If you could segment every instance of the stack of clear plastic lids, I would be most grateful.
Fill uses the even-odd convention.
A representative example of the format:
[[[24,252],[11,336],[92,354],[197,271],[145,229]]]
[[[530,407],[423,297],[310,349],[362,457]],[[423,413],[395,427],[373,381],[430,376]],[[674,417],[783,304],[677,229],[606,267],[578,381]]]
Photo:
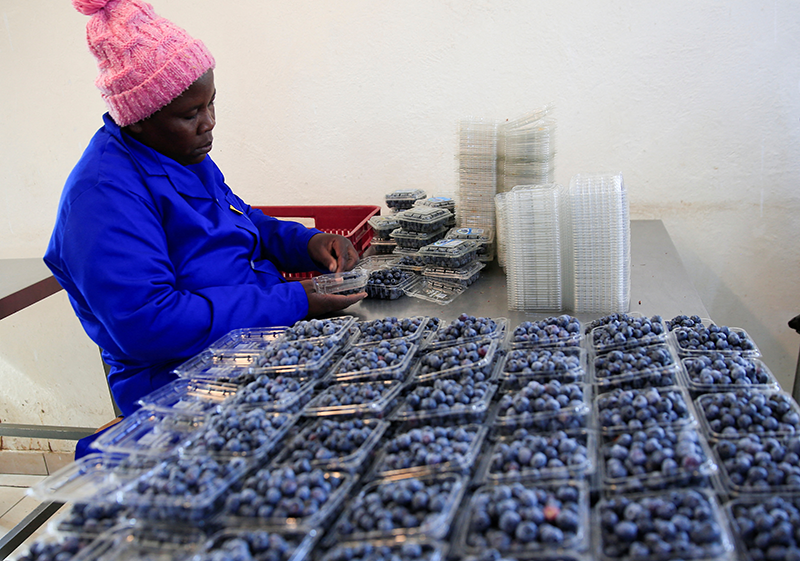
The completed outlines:
[[[498,123],[490,121],[464,119],[459,122],[458,141],[458,165],[459,179],[456,212],[456,222],[461,227],[484,228],[494,230],[495,220],[494,199],[497,183],[497,161]]]
[[[563,250],[564,307],[577,312],[624,312],[628,310],[630,291],[630,231],[629,204],[622,174],[578,174],[572,177],[563,208],[564,239],[562,244]]]
[[[555,121],[551,116],[552,106],[548,105],[518,119],[500,124],[498,132],[498,157],[497,161],[498,177],[497,192],[508,192],[516,185],[546,185],[554,182],[555,141],[554,136],[556,125]]]
[[[508,310],[559,310],[562,306],[562,285],[560,224],[561,215],[560,211],[563,189],[560,185],[553,184],[544,186],[518,186],[505,194],[501,220],[504,226],[505,242],[505,265],[507,282]]]

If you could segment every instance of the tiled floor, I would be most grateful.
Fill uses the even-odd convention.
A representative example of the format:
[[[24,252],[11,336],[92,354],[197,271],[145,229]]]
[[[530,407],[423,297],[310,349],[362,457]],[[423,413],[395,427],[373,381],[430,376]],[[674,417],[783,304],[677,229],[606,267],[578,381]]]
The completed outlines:
[[[62,467],[72,462],[72,454],[58,454],[35,452],[0,451],[0,535],[4,535],[18,524],[40,504],[39,500],[27,494],[28,488],[38,483]],[[29,541],[45,528],[41,528]]]

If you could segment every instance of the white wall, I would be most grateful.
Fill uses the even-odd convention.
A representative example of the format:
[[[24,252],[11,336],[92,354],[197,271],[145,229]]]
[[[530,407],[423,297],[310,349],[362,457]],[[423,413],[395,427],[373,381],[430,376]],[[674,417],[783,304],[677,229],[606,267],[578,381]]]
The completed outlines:
[[[213,156],[236,192],[253,204],[382,203],[384,193],[399,187],[422,187],[432,194],[453,193],[456,185],[455,157],[457,121],[463,117],[514,118],[552,101],[558,122],[556,180],[564,185],[577,172],[622,171],[628,188],[632,217],[663,219],[714,321],[745,328],[762,348],[767,364],[790,389],[800,340],[786,322],[800,311],[798,251],[800,144],[800,4],[791,1],[761,2],[702,0],[666,2],[498,0],[378,0],[280,1],[154,0],[155,10],[204,40],[217,59],[217,128]],[[100,122],[104,106],[93,84],[97,68],[84,43],[86,17],[74,10],[68,0],[0,0],[0,258],[41,256],[47,243],[62,183]],[[82,369],[100,366],[90,360]]]

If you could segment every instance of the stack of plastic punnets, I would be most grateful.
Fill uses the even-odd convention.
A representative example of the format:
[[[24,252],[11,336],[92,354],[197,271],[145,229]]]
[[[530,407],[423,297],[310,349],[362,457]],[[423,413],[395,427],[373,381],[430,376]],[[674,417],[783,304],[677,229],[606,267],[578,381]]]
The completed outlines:
[[[459,176],[456,211],[456,222],[459,227],[482,228],[494,231],[495,225],[495,213],[494,198],[497,186],[497,157],[498,123],[490,121],[464,119],[459,122],[458,170]]]
[[[626,312],[629,306],[630,286],[630,227],[628,198],[621,173],[613,174],[578,174],[572,177],[563,206],[563,252],[564,307],[577,312]]]
[[[508,310],[560,310],[562,306],[562,286],[560,222],[561,218],[560,206],[564,190],[559,184],[531,186],[519,186],[504,194],[501,219],[505,238],[505,269],[507,278]]]
[[[501,124],[498,130],[498,181],[497,192],[506,192],[518,185],[547,185],[554,183],[555,140],[554,142],[555,121],[551,116],[552,106],[548,105],[518,119]]]

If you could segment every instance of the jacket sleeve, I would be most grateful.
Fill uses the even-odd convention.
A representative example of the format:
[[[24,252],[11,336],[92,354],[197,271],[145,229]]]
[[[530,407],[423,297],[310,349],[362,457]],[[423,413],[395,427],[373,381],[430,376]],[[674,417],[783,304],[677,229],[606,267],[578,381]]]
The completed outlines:
[[[162,218],[149,200],[113,182],[104,182],[74,200],[65,219],[61,223],[60,265],[68,269],[65,273],[85,300],[82,305],[102,324],[115,344],[123,354],[140,361],[157,362],[192,356],[232,329],[247,327],[289,325],[306,316],[309,304],[303,288],[298,282],[254,283],[249,263],[242,267],[227,267],[225,283],[188,289],[178,286],[175,268],[170,258],[170,245],[161,222]],[[268,233],[287,259],[294,241],[278,242],[284,236],[301,236],[295,228],[274,228]],[[209,262],[225,268],[225,262],[221,259]],[[220,248],[220,256],[226,255],[226,248]]]

